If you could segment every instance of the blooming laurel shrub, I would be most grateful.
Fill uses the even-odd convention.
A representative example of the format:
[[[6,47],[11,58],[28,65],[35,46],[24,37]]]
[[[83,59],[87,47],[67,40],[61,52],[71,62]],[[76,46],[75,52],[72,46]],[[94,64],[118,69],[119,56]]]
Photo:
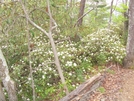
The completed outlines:
[[[73,89],[80,83],[85,79],[89,78],[88,75],[94,70],[93,65],[102,65],[106,63],[107,62],[112,61],[116,62],[121,63],[123,58],[125,54],[125,48],[121,43],[119,37],[119,35],[114,32],[114,31],[106,29],[101,29],[94,33],[90,34],[82,39],[82,41],[78,43],[66,41],[57,43],[56,45],[57,45],[58,54],[61,64],[62,69],[68,85],[71,91]],[[48,97],[48,95],[52,96],[54,92],[58,90],[63,93],[61,89],[60,91],[58,86],[60,81],[60,79],[58,73],[54,64],[50,64],[53,60],[53,53],[50,47],[47,42],[43,41],[39,40],[41,41],[37,41],[36,49],[33,50],[33,55],[34,59],[33,64],[35,64],[36,71],[35,75],[39,75],[36,77],[34,77],[36,81],[35,82],[37,91],[35,92],[38,92],[40,96],[37,97],[41,98],[45,97],[44,98]],[[41,88],[44,88],[46,92]],[[40,44],[40,43],[44,43],[45,44]],[[38,63],[35,62],[38,61]]]
[[[60,60],[61,65],[69,90],[72,90],[77,87],[80,83],[89,78],[91,73],[95,70],[92,65],[102,65],[110,61],[121,63],[122,60],[125,54],[125,47],[121,44],[119,36],[119,34],[117,34],[112,30],[105,29],[101,29],[94,33],[90,34],[80,40],[82,41],[77,43],[68,41],[60,42],[56,44],[59,58]],[[35,88],[37,96],[37,100],[57,100],[63,96],[64,95],[64,91],[63,86],[60,81],[60,78],[58,72],[54,63],[54,56],[51,48],[50,43],[43,34],[41,34],[35,37],[34,37],[32,41],[33,41],[34,47],[32,51],[31,52],[33,73],[35,85]],[[28,55],[27,51],[23,51],[23,55],[20,55],[17,61],[17,63],[12,64],[11,69],[12,69],[12,73],[11,73],[13,77],[17,83],[19,100],[25,100],[29,101],[32,100],[31,77],[30,79],[29,72]],[[27,44],[23,44],[21,45],[26,47]],[[12,50],[10,54],[15,54]],[[60,38],[64,38],[64,36],[59,36]],[[21,51],[17,51],[19,55],[19,53]],[[54,98],[54,95],[58,95],[56,96]]]
[[[61,85],[60,78],[58,72],[54,63],[54,59],[53,52],[52,52],[50,44],[48,40],[46,40],[46,37],[41,34],[39,34],[41,35],[36,37],[31,41],[33,41],[34,47],[32,51],[31,52],[32,62],[31,60],[33,71],[34,80],[35,84],[35,88],[37,96],[37,100],[50,99],[48,100],[53,99],[51,100],[57,99],[57,97],[62,98],[60,97],[64,95],[63,85]],[[91,58],[81,56],[78,52],[82,50],[80,49],[78,49],[78,44],[74,42],[70,42],[66,41],[65,42],[61,42],[57,44],[58,55],[60,60],[64,75],[66,79],[67,84],[70,90],[74,89],[77,86],[85,79],[89,78],[88,74],[92,71],[92,65],[90,59]],[[31,100],[32,98],[31,79],[29,75],[30,74],[29,67],[28,56],[27,51],[22,53],[25,55],[19,57],[17,64],[16,63],[12,64],[11,69],[13,70],[12,75],[17,83],[18,89],[18,95],[20,100]],[[54,93],[54,95],[57,94],[56,98],[52,97]],[[27,46],[27,44],[23,44],[21,45]],[[15,53],[10,53],[13,54]]]
[[[101,29],[94,33],[88,35],[82,39],[82,41],[84,44],[84,46],[81,46],[79,47],[82,48],[84,47],[84,52],[82,53],[86,56],[88,56],[92,58],[91,62],[94,64],[100,65],[105,64],[105,63],[110,61],[117,62],[121,64],[122,62],[123,57],[124,59],[125,53],[125,48],[122,44],[119,37],[118,33],[114,32],[113,30],[105,29]]]
[[[90,72],[90,70],[92,66],[92,64],[89,58],[81,56],[82,55],[78,54],[81,49],[78,49],[78,44],[74,42],[66,42],[66,44],[63,44],[63,43],[57,47],[58,49],[58,54],[61,61],[61,64],[63,68],[64,74],[67,80],[68,79],[72,80],[72,83],[75,83],[77,80],[77,83],[79,83],[86,78],[84,74],[88,72]],[[86,63],[86,65],[82,65],[85,63]]]

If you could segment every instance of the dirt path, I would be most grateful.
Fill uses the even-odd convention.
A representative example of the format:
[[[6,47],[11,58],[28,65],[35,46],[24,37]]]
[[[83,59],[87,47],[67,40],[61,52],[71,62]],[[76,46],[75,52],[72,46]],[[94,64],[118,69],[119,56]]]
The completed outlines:
[[[95,92],[91,100],[89,101],[134,101],[134,70],[130,69],[124,69],[119,67],[113,66],[110,70],[109,69],[105,75],[104,80],[104,82],[102,84],[101,88],[102,88],[106,91],[104,92],[103,92],[99,90]]]
[[[127,74],[123,76],[123,86],[122,90],[124,91],[121,92],[121,96],[117,99],[120,99],[117,101],[134,101],[134,71],[132,70],[130,71],[127,73],[125,73]]]

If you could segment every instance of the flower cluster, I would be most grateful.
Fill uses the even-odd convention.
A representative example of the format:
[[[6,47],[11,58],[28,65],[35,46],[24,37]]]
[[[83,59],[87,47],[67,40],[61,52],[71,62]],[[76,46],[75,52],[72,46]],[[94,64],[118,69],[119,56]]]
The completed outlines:
[[[74,42],[66,40],[61,42],[56,43],[57,53],[58,56],[60,61],[64,76],[65,76],[66,82],[69,88],[69,90],[73,90],[75,88],[82,82],[86,79],[90,78],[90,75],[95,72],[95,68],[92,67],[95,65],[103,65],[107,62],[111,61],[121,63],[125,55],[125,48],[122,44],[120,40],[119,34],[117,34],[112,30],[106,29],[102,29],[97,31],[82,38],[80,42]],[[30,63],[32,64],[34,81],[35,83],[35,88],[38,100],[42,98],[46,99],[50,96],[52,96],[58,92],[62,92],[63,88],[63,85],[61,84],[59,75],[54,61],[54,56],[49,40],[42,34],[40,34],[33,38],[32,42],[34,45],[33,49],[31,51],[31,59]],[[26,41],[22,46],[23,51],[17,51],[18,53],[17,54],[12,51],[9,52],[13,55],[10,58],[11,61],[12,57],[18,61],[13,61],[11,66],[10,71],[12,71],[11,76],[14,77],[18,85],[18,96],[23,99],[31,100],[30,96],[32,95],[31,81],[29,65],[29,61]],[[9,45],[11,46],[3,46],[2,48],[6,50],[7,49],[13,45]],[[65,37],[61,35],[60,35],[58,39],[58,40]],[[16,45],[16,47],[19,48],[19,45]],[[23,52],[21,53],[18,52]]]
[[[119,35],[113,32],[113,30],[105,29],[101,29],[94,33],[90,34],[84,38],[82,40],[84,44],[85,42],[84,49],[85,51],[83,52],[87,52],[85,54],[90,56],[92,58],[92,62],[94,62],[94,64],[102,64],[110,61],[117,62],[121,63],[123,58],[124,58],[125,54],[125,48],[122,44],[120,40]],[[83,47],[82,45],[81,49]]]

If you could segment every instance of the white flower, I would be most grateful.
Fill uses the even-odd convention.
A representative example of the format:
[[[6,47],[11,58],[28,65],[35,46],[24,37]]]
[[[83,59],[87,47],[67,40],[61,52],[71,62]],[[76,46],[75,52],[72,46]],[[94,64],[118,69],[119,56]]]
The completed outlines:
[[[40,71],[42,71],[41,67],[39,70]]]
[[[29,97],[27,100],[28,101],[30,101]]]
[[[63,59],[65,59],[65,56],[62,56]]]
[[[58,52],[57,55],[60,56],[60,52]]]
[[[67,55],[70,57],[71,57],[71,54]]]
[[[44,74],[47,74],[45,71]]]
[[[83,72],[85,72],[85,69],[83,69]]]
[[[72,66],[72,61],[67,61],[66,66]]]
[[[42,78],[45,79],[45,77],[46,76],[42,75]]]
[[[32,78],[28,78],[29,82],[31,79]]]
[[[51,69],[53,68],[49,67],[49,71],[53,70]]]
[[[53,52],[49,50],[48,53],[50,54],[54,53]]]
[[[75,87],[74,83],[72,86]]]
[[[72,73],[69,73],[70,76],[72,76]]]
[[[77,64],[76,63],[73,64],[76,68]]]
[[[14,66],[11,66],[12,69]]]

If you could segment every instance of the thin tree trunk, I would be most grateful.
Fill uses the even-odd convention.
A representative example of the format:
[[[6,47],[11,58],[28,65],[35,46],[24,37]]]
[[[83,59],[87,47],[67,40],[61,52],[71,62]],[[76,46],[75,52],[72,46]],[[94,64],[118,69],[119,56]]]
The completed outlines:
[[[127,54],[125,59],[124,62],[124,67],[134,67],[134,0],[130,0],[129,5],[129,22],[128,37],[127,41],[126,54]]]
[[[125,35],[128,30],[128,22],[129,24],[128,17],[128,9],[127,11],[123,13],[124,18],[128,19],[125,21],[124,22],[124,33]],[[126,5],[127,5],[128,1],[126,0],[122,3]]]
[[[50,40],[53,52],[54,53],[55,63],[57,67],[59,74],[60,77],[63,85],[64,85],[64,88],[66,92],[67,95],[69,91],[68,90],[67,86],[66,85],[65,78],[64,78],[62,70],[60,64],[58,57],[58,56],[56,48],[52,35],[52,30],[57,27],[57,25],[55,21],[53,20],[50,9],[49,4],[49,0],[47,0],[48,6],[49,15],[50,19],[50,26],[49,33],[45,31],[47,30],[45,30],[33,22],[30,18],[28,14],[22,1],[23,0],[20,0],[20,2],[22,6],[22,8],[25,14],[26,19],[31,23],[29,24],[31,24],[38,29],[44,33]],[[53,22],[55,26],[51,26],[53,25]]]
[[[80,20],[84,17],[89,13],[95,9],[93,8],[91,9],[81,16],[80,16],[74,25],[74,28],[76,26],[79,21]]]
[[[81,17],[84,13],[85,4],[86,0],[81,0],[80,5],[79,15],[78,15],[79,22],[78,20],[77,25],[78,27],[82,25],[83,19],[83,17],[82,17]],[[82,18],[80,19],[79,20],[80,17]]]
[[[29,61],[30,75],[31,81],[31,85],[33,93],[33,101],[37,101],[36,100],[35,87],[33,75],[32,63],[30,62],[32,61],[31,56],[31,52],[30,43],[30,39],[29,28],[29,24],[27,19],[27,33],[28,47],[28,52],[29,56],[28,54]]]
[[[47,0],[48,8],[49,15],[50,19],[50,24],[49,33],[49,37],[52,48],[53,54],[54,52],[55,63],[59,73],[62,83],[63,85],[64,83],[64,87],[66,94],[69,94],[69,92],[65,81],[63,73],[61,67],[60,63],[57,52],[55,42],[54,44],[54,40],[52,36],[53,25],[52,16],[50,9],[50,7],[49,0]]]
[[[9,75],[8,67],[5,59],[1,49],[0,50],[0,79],[2,79],[3,84],[8,94],[9,101],[18,101],[16,93],[16,89],[14,81],[12,80],[11,79]]]
[[[128,30],[129,20],[129,16],[128,18],[129,14],[128,16],[129,12],[127,9],[123,14],[123,15],[126,20],[124,22],[123,27],[123,31],[122,35],[123,37],[124,43],[126,46],[127,40]],[[128,6],[127,2],[128,4],[128,0],[125,0],[121,2],[123,3],[123,4]]]
[[[113,4],[114,0],[111,1],[110,11],[109,24],[109,28],[112,20],[113,7]]]

